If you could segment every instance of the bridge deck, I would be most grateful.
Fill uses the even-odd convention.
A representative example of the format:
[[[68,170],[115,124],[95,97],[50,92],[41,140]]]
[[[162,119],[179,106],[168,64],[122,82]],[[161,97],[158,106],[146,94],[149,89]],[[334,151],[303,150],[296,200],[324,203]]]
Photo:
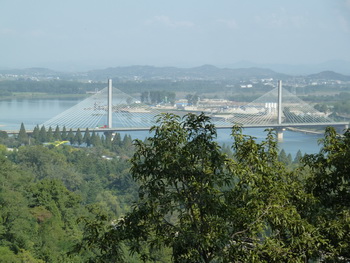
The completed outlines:
[[[265,128],[282,129],[292,127],[314,128],[317,127],[324,128],[329,126],[336,127],[345,127],[349,125],[349,122],[333,122],[331,123],[293,123],[271,124],[245,124],[240,126],[243,128]],[[151,127],[118,127],[114,128],[89,128],[89,132],[109,132],[107,131],[116,132],[121,132],[144,131],[148,131]],[[216,125],[216,129],[231,129],[234,125],[229,125],[225,126],[221,125]],[[18,134],[20,130],[2,130],[10,134]],[[83,133],[86,128],[80,128]],[[32,133],[32,130],[28,130],[27,133]],[[76,129],[72,129],[74,132],[78,130],[77,127]]]

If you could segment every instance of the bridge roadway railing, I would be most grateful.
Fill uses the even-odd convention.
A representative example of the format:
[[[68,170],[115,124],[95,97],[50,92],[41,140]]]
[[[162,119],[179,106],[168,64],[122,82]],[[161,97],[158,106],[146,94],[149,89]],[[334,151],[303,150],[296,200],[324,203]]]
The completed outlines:
[[[243,128],[271,128],[279,130],[285,129],[291,127],[316,128],[314,127],[324,128],[330,126],[340,129],[347,129],[349,126],[349,122],[331,122],[326,123],[293,123],[271,124],[236,124],[241,126]],[[118,127],[114,128],[89,128],[90,133],[94,131],[97,132],[121,132],[144,131],[148,131],[151,127]],[[216,129],[230,129],[235,125],[233,124],[231,125],[216,125]],[[18,134],[20,130],[2,130],[10,134]],[[86,127],[78,128],[82,131],[80,132],[85,132]],[[32,133],[32,130],[27,130],[26,133]],[[75,132],[79,129],[75,128],[71,131]],[[215,124],[215,122],[212,123]]]

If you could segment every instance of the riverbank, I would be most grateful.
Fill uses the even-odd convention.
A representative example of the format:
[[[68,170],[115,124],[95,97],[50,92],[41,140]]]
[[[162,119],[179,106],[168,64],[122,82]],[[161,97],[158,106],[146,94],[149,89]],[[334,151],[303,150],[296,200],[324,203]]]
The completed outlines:
[[[315,130],[302,128],[290,127],[285,128],[290,131],[304,133],[304,134],[319,135],[323,135],[324,133],[324,129],[313,129]]]

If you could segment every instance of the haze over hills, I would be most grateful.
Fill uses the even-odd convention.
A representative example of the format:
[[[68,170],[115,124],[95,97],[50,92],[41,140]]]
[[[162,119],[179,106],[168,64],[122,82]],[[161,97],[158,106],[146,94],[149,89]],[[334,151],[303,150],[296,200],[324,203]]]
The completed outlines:
[[[137,65],[139,66],[117,67],[112,67],[104,69],[93,70],[85,72],[62,72],[44,68],[10,69],[0,70],[0,74],[5,75],[13,75],[39,77],[58,77],[66,79],[88,79],[98,81],[103,81],[108,78],[133,79],[137,80],[144,79],[191,79],[214,80],[220,79],[233,80],[242,80],[252,78],[261,78],[286,79],[294,76],[276,72],[276,71],[270,69],[258,67],[242,68],[221,68],[211,65],[206,65],[190,68],[166,67],[145,66]],[[338,73],[328,70],[305,76],[303,76],[312,79],[328,79],[344,81],[350,81],[350,76]]]
[[[259,68],[242,68],[238,69],[220,68],[210,65],[203,65],[203,66],[191,68],[162,67],[146,66],[115,67],[101,70],[95,70],[87,72],[87,76],[92,79],[105,79],[109,77],[115,78],[116,77],[122,78],[160,79],[201,79],[205,80],[226,79],[233,79],[237,80],[255,77],[260,78],[285,78],[287,75],[275,72],[269,69]]]
[[[45,76],[61,74],[60,72],[46,68],[36,67],[31,67],[33,68],[17,69],[0,69],[0,74],[7,74],[24,75],[41,76]]]
[[[304,75],[315,74],[322,71],[332,71],[340,73],[346,75],[350,75],[350,61],[342,60],[331,60],[317,64],[294,64],[296,65],[288,64],[282,64],[256,63],[248,61],[241,61],[233,64],[225,65],[225,67],[234,68],[244,68],[253,67],[268,68],[272,70],[290,75]]]
[[[0,74],[5,75],[12,75],[53,78],[58,77],[65,79],[82,79],[98,81],[103,81],[108,78],[131,79],[139,80],[144,79],[191,79],[214,80],[220,79],[233,80],[241,80],[253,78],[266,78],[281,79],[283,80],[292,77],[290,75],[279,73],[273,70],[266,68],[253,67],[249,68],[221,68],[210,65],[205,65],[198,67],[189,68],[167,67],[143,66],[137,65],[139,66],[117,67],[112,67],[104,69],[93,70],[85,72],[79,72],[75,73],[69,72],[60,72],[45,68],[10,69],[0,70]],[[345,81],[350,81],[350,76],[334,72],[328,70],[305,76],[304,77],[311,79],[327,79]]]
[[[212,64],[219,68],[238,69],[254,68],[269,69],[279,73],[290,75],[300,75],[304,76],[324,71],[332,71],[346,75],[350,75],[350,61],[344,60],[331,60],[316,64],[304,64],[262,63],[257,63],[249,61],[241,61],[229,64]],[[134,65],[129,65],[125,66],[119,65],[114,67],[102,66],[100,65],[104,64],[108,65],[108,63],[95,63],[91,62],[71,63],[55,64],[49,63],[39,67],[33,67],[34,69],[41,68],[49,68],[57,72],[75,73],[76,72],[87,72],[115,68],[127,68],[134,67]],[[159,68],[178,69],[176,68],[185,69],[190,69],[197,68],[196,66],[190,67],[176,64],[172,66],[158,65],[153,65],[153,67]],[[15,68],[0,66],[0,71],[11,71]],[[148,64],[138,64],[146,66]]]
[[[307,76],[307,78],[312,79],[318,79],[333,80],[346,81],[350,81],[350,76],[341,74],[331,71],[322,71],[322,72],[315,74],[311,74]]]

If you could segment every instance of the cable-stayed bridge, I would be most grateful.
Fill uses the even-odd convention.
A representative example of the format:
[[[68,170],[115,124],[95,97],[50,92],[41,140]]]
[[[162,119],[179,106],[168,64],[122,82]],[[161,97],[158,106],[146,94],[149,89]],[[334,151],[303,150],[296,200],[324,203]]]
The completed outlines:
[[[326,114],[315,110],[313,106],[303,101],[295,95],[282,88],[281,81],[277,87],[259,98],[243,106],[226,105],[214,105],[206,103],[199,103],[196,108],[189,109],[177,109],[171,106],[162,108],[154,106],[143,104],[138,100],[127,94],[113,87],[109,80],[109,86],[42,124],[46,127],[66,127],[66,129],[84,129],[104,131],[124,131],[147,130],[155,124],[156,116],[162,113],[169,112],[182,116],[190,112],[198,113],[203,112],[210,117],[217,128],[230,128],[234,125],[238,124],[245,128],[275,128],[278,132],[281,138],[283,129],[289,127],[319,127],[334,126],[343,129],[347,128],[348,122],[336,122],[329,118]]]

